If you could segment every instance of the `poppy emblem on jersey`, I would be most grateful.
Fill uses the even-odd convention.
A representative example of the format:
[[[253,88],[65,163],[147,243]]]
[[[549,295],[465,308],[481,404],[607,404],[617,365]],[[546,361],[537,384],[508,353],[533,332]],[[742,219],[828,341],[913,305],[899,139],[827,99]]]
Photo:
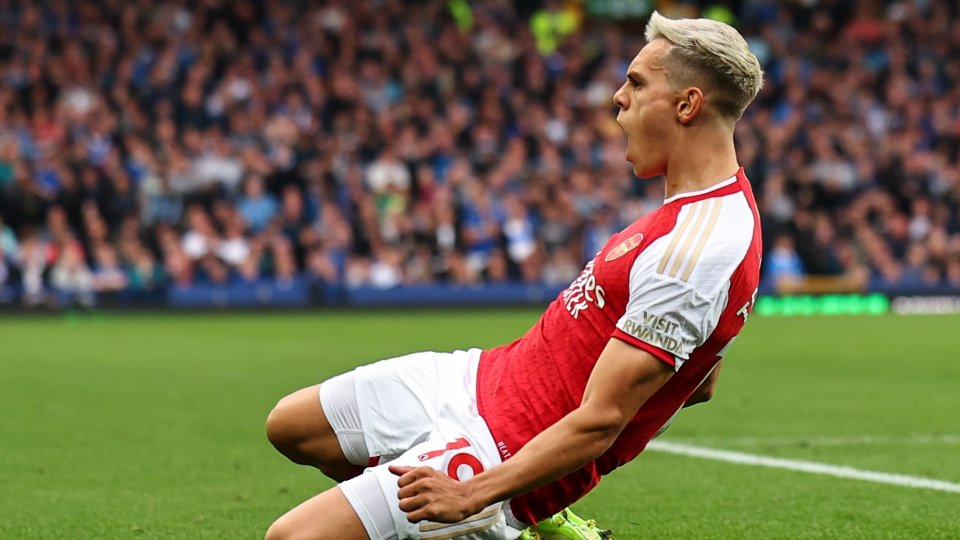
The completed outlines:
[[[637,233],[619,244],[610,251],[605,258],[606,263],[607,262],[614,260],[626,254],[640,245],[643,239],[643,234]]]

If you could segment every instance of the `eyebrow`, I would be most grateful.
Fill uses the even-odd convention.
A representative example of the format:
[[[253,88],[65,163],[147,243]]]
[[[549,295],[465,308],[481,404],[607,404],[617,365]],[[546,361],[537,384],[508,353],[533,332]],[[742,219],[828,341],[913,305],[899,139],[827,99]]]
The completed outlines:
[[[641,82],[644,80],[642,76],[636,71],[632,70],[627,72],[627,79],[632,81],[636,83]]]

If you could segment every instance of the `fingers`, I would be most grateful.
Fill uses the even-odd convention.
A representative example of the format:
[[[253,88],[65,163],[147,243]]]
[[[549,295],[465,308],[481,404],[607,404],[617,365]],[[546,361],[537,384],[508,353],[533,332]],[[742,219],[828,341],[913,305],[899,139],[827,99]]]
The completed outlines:
[[[397,484],[401,489],[417,481],[422,475],[418,473],[418,469],[411,467],[397,467],[391,466],[390,471],[394,474],[398,475],[399,477]]]
[[[415,467],[407,466],[401,466],[391,465],[387,468],[390,472],[398,476],[401,476],[411,471],[415,470]]]
[[[406,513],[408,522],[417,523],[425,520],[454,523],[466,515],[460,509],[448,507],[455,501],[459,500],[460,496],[455,490],[451,491],[458,483],[440,471],[429,467],[413,467],[389,466],[390,472],[398,476],[398,489],[399,509]]]
[[[428,504],[429,504],[426,498],[418,495],[405,498],[400,498],[399,505],[400,510],[409,514],[410,513],[421,509]]]
[[[407,514],[407,520],[412,523],[417,523],[425,520],[432,521],[436,521],[441,515],[439,510],[436,504],[431,502],[428,497],[420,496],[400,500],[399,509]]]
[[[421,494],[416,490],[422,486],[418,485],[409,486],[398,493],[399,503],[399,509],[403,512],[407,514],[407,520],[411,523],[417,523],[424,520],[429,520],[435,517],[435,512],[431,510],[431,498],[429,494]]]
[[[427,467],[412,467],[390,466],[389,470],[394,474],[400,476],[398,480],[398,486],[402,488],[422,479],[435,477],[440,473],[434,469]]]
[[[398,492],[399,508],[406,513],[408,521],[415,523],[427,519],[435,518],[435,511],[430,510],[431,503],[435,496],[433,492],[436,487],[433,477],[438,474],[436,470],[428,467],[391,467],[391,472],[399,475],[398,484],[400,488]]]
[[[429,475],[421,477],[416,470],[401,477],[397,485],[401,487],[398,493],[398,498],[402,499],[412,497],[419,494],[434,492],[438,488],[437,483],[433,477]]]
[[[429,513],[425,507],[421,509],[407,514],[407,520],[411,523],[418,523],[422,521],[430,521],[434,516]]]

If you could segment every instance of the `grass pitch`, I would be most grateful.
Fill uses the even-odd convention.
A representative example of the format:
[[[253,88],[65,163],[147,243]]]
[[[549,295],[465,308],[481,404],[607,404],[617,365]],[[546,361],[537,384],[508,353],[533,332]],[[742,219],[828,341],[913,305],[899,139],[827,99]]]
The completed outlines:
[[[538,317],[539,311],[297,314],[291,315],[100,316],[3,319],[0,328],[0,539],[259,539],[274,518],[332,483],[316,472],[292,464],[271,449],[262,431],[266,414],[281,396],[361,364],[413,351],[497,346],[521,335]],[[725,362],[714,401],[685,410],[663,439],[711,447],[960,482],[960,317],[883,317],[863,318],[752,319]],[[608,478],[575,508],[615,531],[617,539],[900,539],[960,539],[960,495],[648,452]]]

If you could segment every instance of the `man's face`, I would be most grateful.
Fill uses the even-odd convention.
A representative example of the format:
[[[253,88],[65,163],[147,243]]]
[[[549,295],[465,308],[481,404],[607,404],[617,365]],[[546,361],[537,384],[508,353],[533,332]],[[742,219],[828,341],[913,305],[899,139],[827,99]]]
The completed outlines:
[[[680,95],[670,86],[658,59],[672,45],[664,39],[657,39],[645,46],[628,67],[627,80],[614,96],[614,102],[621,109],[616,119],[627,134],[628,144],[626,159],[633,164],[635,173],[638,177],[645,178],[665,173],[668,148],[672,145],[676,131],[680,126],[676,116],[676,106]]]

